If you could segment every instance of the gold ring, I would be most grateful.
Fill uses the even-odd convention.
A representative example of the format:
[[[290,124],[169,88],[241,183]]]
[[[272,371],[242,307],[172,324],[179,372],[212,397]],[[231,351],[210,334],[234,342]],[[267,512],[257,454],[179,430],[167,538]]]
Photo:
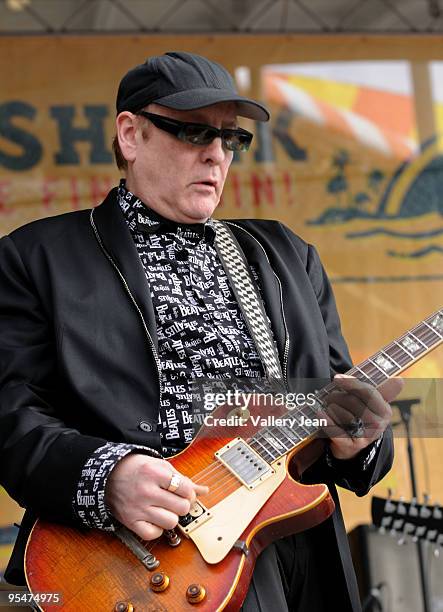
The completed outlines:
[[[180,486],[181,480],[180,476],[178,474],[174,473],[171,476],[170,484],[167,488],[167,490],[171,492],[175,492],[178,488]]]

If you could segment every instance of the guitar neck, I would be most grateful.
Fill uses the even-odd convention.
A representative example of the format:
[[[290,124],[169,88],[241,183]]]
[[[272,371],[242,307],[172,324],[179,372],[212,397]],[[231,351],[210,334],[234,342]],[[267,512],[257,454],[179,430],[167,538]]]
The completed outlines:
[[[438,347],[443,341],[443,310],[439,310],[422,321],[407,332],[358,365],[350,369],[347,374],[352,375],[362,381],[377,387],[389,378],[398,375],[418,361],[428,353]]]
[[[354,376],[361,381],[377,387],[390,378],[398,375],[404,371],[440,345],[443,341],[443,310],[438,310],[413,327],[405,333],[359,364],[351,368],[346,374]],[[299,444],[305,440],[315,436],[322,428],[316,425],[316,408],[324,408],[324,401],[328,395],[337,388],[333,380],[316,393],[316,404],[302,406],[294,415],[294,411],[289,411],[270,426],[265,427],[255,434],[248,442],[260,456],[268,462],[273,461],[289,453]]]

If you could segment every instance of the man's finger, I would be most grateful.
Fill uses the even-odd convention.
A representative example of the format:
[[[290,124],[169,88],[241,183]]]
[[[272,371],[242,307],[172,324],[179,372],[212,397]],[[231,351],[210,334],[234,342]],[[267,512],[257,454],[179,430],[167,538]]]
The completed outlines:
[[[137,520],[134,524],[129,526],[131,530],[144,540],[148,541],[156,539],[160,537],[163,533],[163,529],[151,523],[141,520]]]
[[[390,409],[384,396],[380,393],[378,389],[369,384],[352,377],[336,376],[334,379],[334,383],[341,389],[361,399],[365,406],[375,414],[384,419],[390,412]],[[394,383],[386,389],[388,392],[393,391],[387,395],[389,396],[393,395],[395,390],[399,388],[398,383]],[[400,379],[389,379],[385,384],[391,380],[402,380]]]
[[[404,387],[404,380],[401,378],[390,378],[379,386],[378,390],[384,399],[389,403],[397,397]]]
[[[163,489],[174,493],[191,501],[195,501],[195,496],[204,495],[208,493],[209,487],[197,484],[187,477],[174,470],[164,478],[162,478],[162,484],[160,485]]]

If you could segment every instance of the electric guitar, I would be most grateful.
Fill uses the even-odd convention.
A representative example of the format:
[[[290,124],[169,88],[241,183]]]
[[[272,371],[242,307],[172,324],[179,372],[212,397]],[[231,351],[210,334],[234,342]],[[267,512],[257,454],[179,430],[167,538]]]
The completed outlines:
[[[316,526],[330,516],[335,505],[325,484],[304,485],[298,482],[303,472],[325,450],[320,427],[306,428],[306,423],[317,426],[317,412],[323,409],[326,396],[336,388],[333,381],[316,393],[313,405],[304,405],[297,411],[287,411],[286,406],[267,408],[258,398],[250,414],[246,409],[221,406],[213,415],[238,418],[235,425],[203,425],[190,445],[183,451],[168,460],[175,469],[199,483],[209,485],[209,493],[198,498],[188,515],[181,517],[177,527],[153,541],[144,541],[122,526],[116,533],[72,528],[37,520],[28,539],[25,557],[25,572],[30,592],[38,594],[61,592],[63,611],[72,612],[89,609],[106,612],[156,611],[175,612],[197,609],[202,612],[237,611],[246,596],[257,555],[268,545],[277,539]],[[391,377],[399,374],[443,342],[443,309],[430,316],[368,359],[346,373],[377,387]],[[257,415],[266,413],[274,418],[266,427],[252,421],[254,410]],[[48,612],[60,609],[60,605],[40,598],[40,609]]]

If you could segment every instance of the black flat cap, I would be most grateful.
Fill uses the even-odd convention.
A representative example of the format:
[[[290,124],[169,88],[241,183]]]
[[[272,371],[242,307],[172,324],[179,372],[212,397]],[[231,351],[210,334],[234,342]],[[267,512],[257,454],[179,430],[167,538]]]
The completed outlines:
[[[269,111],[257,101],[241,96],[237,93],[233,79],[224,67],[199,55],[185,52],[169,52],[163,55],[148,58],[146,62],[130,70],[122,79],[119,86],[116,103],[117,114],[123,111],[136,112],[149,104],[154,103],[177,110],[192,110],[220,102],[235,102],[237,106],[237,114],[257,121],[269,121]]]

